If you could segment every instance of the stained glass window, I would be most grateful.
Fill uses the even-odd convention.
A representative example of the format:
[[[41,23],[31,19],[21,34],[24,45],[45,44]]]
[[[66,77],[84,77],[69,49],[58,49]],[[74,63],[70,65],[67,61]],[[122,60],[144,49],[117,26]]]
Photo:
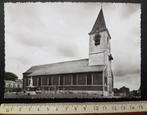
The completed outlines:
[[[65,85],[71,85],[71,75],[65,75]]]
[[[88,73],[87,76],[87,85],[91,85],[92,83],[92,77],[90,73]]]
[[[59,76],[52,76],[53,81],[53,85],[59,85]]]
[[[94,73],[92,74],[93,76],[93,85],[101,85],[102,83],[102,72],[98,73]]]
[[[78,74],[78,85],[86,85],[86,75],[84,74]]]

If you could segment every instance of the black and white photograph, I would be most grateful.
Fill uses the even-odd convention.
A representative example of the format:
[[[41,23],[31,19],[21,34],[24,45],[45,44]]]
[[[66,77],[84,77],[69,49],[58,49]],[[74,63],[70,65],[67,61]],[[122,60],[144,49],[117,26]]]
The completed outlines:
[[[138,3],[122,3],[84,2],[64,2],[28,3],[20,3],[4,3],[5,27],[5,73],[4,80],[5,84],[4,93],[4,99],[61,99],[67,98],[72,99],[76,98],[81,99],[87,98],[89,99],[118,98],[141,98],[141,25],[141,5]]]

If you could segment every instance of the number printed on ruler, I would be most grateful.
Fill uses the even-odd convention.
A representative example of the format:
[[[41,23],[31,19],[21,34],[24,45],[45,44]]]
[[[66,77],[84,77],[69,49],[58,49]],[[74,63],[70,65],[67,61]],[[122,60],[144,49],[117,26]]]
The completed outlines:
[[[5,114],[11,113],[12,114],[44,114],[48,113],[53,114],[65,114],[72,113],[70,114],[88,113],[105,113],[122,112],[140,112],[147,111],[147,101],[137,101],[135,102],[106,102],[88,103],[43,103],[25,104],[1,104],[0,109],[0,113]]]

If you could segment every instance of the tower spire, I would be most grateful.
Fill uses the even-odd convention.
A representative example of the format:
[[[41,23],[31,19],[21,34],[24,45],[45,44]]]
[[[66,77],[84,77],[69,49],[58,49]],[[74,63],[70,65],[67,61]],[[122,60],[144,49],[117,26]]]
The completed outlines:
[[[90,33],[88,34],[92,34],[106,29],[106,26],[104,17],[102,7],[102,5],[98,16],[92,29]]]

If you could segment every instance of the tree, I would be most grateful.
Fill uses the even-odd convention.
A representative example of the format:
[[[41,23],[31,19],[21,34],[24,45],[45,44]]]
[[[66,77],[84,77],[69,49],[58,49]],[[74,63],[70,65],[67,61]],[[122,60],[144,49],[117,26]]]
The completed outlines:
[[[5,79],[6,80],[10,80],[14,81],[18,79],[18,76],[11,72],[5,72],[4,80]]]

